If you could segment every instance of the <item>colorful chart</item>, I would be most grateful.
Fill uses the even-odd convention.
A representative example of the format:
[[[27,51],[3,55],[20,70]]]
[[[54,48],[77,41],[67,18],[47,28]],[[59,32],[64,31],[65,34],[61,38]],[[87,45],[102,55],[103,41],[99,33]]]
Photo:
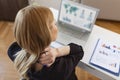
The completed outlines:
[[[100,39],[99,38],[96,44],[96,47],[94,49],[93,54],[90,60],[90,64],[91,64],[100,68],[117,76],[119,75],[120,71],[120,44],[118,47],[118,44],[110,43],[111,42],[106,42]]]
[[[86,8],[85,6],[78,4],[80,5],[77,5],[73,2],[67,0],[63,0],[61,6],[60,15],[59,19],[60,18],[59,20],[63,22],[65,22],[74,26],[80,27],[80,28],[88,30],[92,30],[91,29],[94,24],[95,18],[96,20],[97,10],[94,10],[87,6]]]

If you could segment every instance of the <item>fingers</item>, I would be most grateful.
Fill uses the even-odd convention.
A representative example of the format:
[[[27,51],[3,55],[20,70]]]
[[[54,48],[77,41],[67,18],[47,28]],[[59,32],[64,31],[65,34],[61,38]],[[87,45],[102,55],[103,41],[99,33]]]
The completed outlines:
[[[53,60],[51,56],[52,55],[45,55],[45,54],[41,56],[40,59],[41,64],[48,64],[53,62]]]
[[[53,64],[51,63],[49,64],[48,64],[45,66],[49,67]]]
[[[39,63],[45,65],[49,67],[50,66],[53,64],[56,58],[56,49],[54,49],[49,47],[45,49],[45,53],[41,55],[38,61]]]
[[[46,60],[51,59],[52,55],[48,52],[46,52],[46,53],[41,55],[40,60],[41,61],[42,61]]]
[[[49,52],[46,52],[46,54],[42,54],[39,60],[41,64],[45,65],[53,63],[55,59],[53,55]]]
[[[50,47],[48,47],[44,49],[46,50],[44,51],[50,51]]]
[[[45,61],[40,61],[41,64],[45,65],[53,63],[53,60],[43,60]]]

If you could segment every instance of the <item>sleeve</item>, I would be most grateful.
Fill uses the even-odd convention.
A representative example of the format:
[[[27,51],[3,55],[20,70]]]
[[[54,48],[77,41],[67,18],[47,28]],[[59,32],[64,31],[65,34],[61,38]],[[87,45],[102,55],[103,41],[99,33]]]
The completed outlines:
[[[18,42],[13,42],[15,43],[12,43],[8,49],[8,50],[7,52],[9,57],[13,62],[15,58],[15,54],[19,51],[22,49],[21,48],[17,43]]]
[[[65,56],[62,57],[57,60],[57,70],[63,74],[63,76],[67,78],[68,77],[69,78],[73,72],[74,72],[75,68],[81,59],[83,58],[84,52],[82,48],[82,46],[72,43],[71,43],[67,45],[71,46],[70,47],[70,51],[69,55]]]
[[[76,63],[79,62],[79,60],[81,60],[83,58],[84,52],[82,46],[73,43],[68,44],[70,46],[70,52],[68,56],[73,56],[75,58],[75,60],[77,60],[75,61]],[[78,61],[76,62],[76,61]]]

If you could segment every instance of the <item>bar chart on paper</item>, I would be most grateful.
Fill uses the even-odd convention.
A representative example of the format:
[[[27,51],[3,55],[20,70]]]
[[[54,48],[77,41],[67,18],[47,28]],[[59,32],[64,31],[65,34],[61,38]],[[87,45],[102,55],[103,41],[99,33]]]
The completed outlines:
[[[104,70],[116,76],[119,76],[120,70],[120,46],[117,45],[119,44],[115,44],[110,42],[105,42],[104,40],[100,39],[99,38],[94,49],[93,54],[90,60],[90,64],[92,64],[92,65]]]

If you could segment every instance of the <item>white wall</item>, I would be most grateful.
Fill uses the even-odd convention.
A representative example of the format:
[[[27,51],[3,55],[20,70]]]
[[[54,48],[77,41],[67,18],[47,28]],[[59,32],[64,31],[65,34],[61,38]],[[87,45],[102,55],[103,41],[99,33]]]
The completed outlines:
[[[83,4],[89,5],[97,8],[100,9],[100,13],[98,17],[98,18],[105,19],[116,20],[120,21],[120,8],[119,10],[120,6],[120,0],[81,0]]]
[[[82,1],[83,4],[89,5],[93,7],[95,7],[99,9],[100,9],[100,14],[99,12],[98,18],[105,19],[116,20],[120,21],[120,9],[119,11],[120,5],[120,0],[74,0],[72,1],[77,1],[78,2]],[[61,0],[29,0],[30,4],[38,4],[42,6],[52,7],[56,9],[59,9]]]
[[[29,3],[32,4],[38,4],[42,6],[52,7],[56,9],[59,9],[61,0],[29,0]],[[79,2],[81,0],[73,0],[71,1],[75,1]]]

